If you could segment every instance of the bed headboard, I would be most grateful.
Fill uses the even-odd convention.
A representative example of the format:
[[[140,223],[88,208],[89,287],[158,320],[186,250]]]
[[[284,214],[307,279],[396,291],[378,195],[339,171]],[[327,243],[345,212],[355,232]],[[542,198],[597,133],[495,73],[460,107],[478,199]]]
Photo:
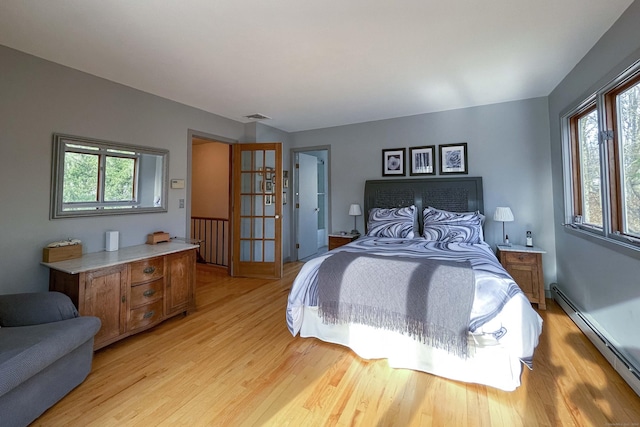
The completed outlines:
[[[479,211],[484,214],[482,177],[461,177],[457,178],[398,179],[376,180],[368,180],[365,184],[364,202],[365,230],[370,210],[375,207],[384,208],[402,207],[415,205],[418,213],[419,230],[422,230],[422,210],[429,206],[440,209],[457,212]]]

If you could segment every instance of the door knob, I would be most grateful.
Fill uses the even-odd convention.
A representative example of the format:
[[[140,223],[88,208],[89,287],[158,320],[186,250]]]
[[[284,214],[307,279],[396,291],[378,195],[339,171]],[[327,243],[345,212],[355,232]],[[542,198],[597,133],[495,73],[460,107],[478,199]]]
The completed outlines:
[[[275,215],[275,219],[279,219],[280,217],[280,215]]]

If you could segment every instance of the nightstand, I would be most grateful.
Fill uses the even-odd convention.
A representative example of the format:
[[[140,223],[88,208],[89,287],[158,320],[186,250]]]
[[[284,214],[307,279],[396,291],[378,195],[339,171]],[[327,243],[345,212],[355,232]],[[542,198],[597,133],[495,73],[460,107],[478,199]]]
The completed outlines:
[[[349,243],[355,240],[361,236],[358,234],[346,234],[334,233],[329,235],[328,251]]]
[[[532,303],[537,303],[539,309],[546,309],[543,269],[542,266],[542,254],[547,252],[539,248],[516,245],[509,246],[497,245],[497,256],[500,262]]]

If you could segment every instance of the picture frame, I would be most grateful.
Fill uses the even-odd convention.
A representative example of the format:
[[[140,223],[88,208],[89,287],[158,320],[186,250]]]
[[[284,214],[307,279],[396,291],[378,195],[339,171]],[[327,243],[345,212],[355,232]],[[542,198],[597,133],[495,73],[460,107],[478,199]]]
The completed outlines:
[[[439,152],[440,166],[439,171],[440,175],[457,174],[468,174],[468,166],[467,143],[462,143],[439,145]]]
[[[289,175],[287,170],[286,170],[284,171],[283,172],[283,188],[288,188],[289,186]]]
[[[272,195],[270,194],[266,194],[264,197],[264,204],[268,206],[268,205],[272,205]]]
[[[287,203],[287,192],[283,192],[282,196],[283,204],[284,205],[288,204]]]
[[[435,145],[431,145],[429,146],[409,147],[410,167],[410,176],[435,175],[436,173],[436,169],[435,165],[436,161],[435,156]]]
[[[393,149],[382,149],[382,176],[405,176],[406,172],[405,163],[406,152],[406,148],[397,148]]]
[[[264,192],[267,193],[273,193],[273,185],[272,181],[264,181]]]

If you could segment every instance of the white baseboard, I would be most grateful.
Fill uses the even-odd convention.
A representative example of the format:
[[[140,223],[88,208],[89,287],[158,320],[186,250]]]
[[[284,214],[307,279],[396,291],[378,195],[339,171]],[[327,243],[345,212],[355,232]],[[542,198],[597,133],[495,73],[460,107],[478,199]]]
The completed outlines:
[[[560,290],[556,284],[552,284],[551,289],[552,297],[559,304],[572,320],[609,362],[612,366],[640,397],[640,370],[629,361],[597,328],[586,316],[579,311],[574,303]]]

